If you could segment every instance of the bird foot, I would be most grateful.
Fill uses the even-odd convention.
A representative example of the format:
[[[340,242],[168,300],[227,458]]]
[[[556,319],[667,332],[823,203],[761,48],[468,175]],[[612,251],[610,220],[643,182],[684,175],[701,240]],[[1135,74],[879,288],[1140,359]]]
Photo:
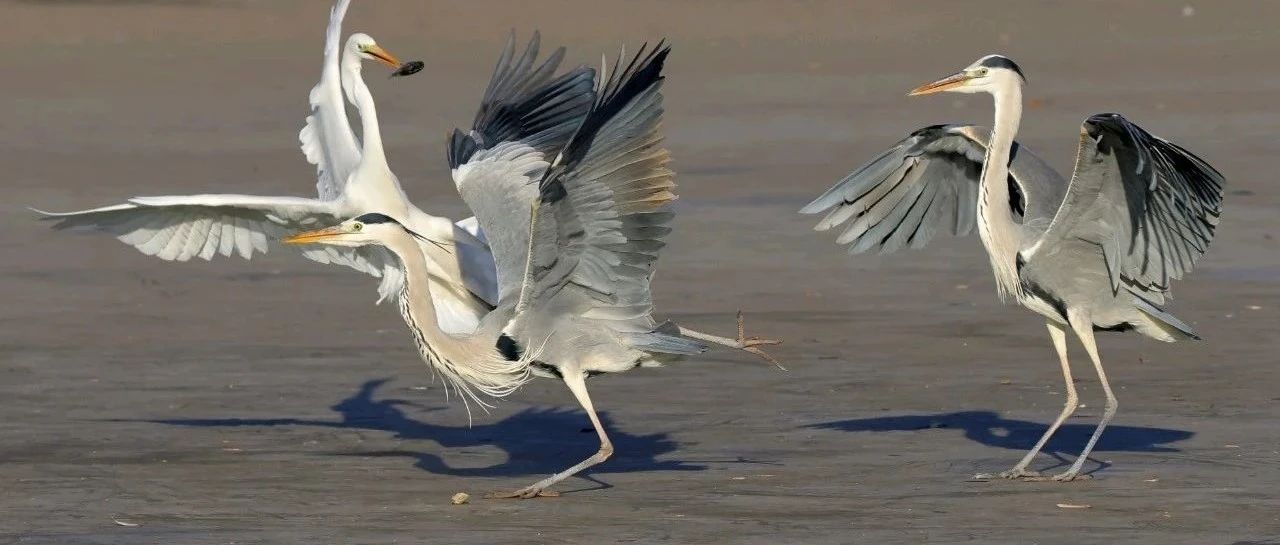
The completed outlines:
[[[758,356],[773,364],[781,370],[788,370],[779,361],[763,350],[757,346],[777,345],[782,344],[781,340],[764,339],[754,336],[749,338],[745,336],[745,330],[743,314],[740,309],[737,314],[737,348],[744,351]]]
[[[1068,482],[1092,479],[1092,476],[1087,474],[1081,474],[1077,472],[1068,471],[1051,477],[1052,480],[1058,482]]]
[[[492,492],[484,496],[488,499],[530,499],[542,497],[559,497],[561,493],[534,487],[528,487],[511,492]]]
[[[1023,468],[1015,468],[998,473],[980,473],[974,476],[977,479],[989,480],[1000,479],[1010,479],[1035,480],[1043,478],[1040,472]]]
[[[1062,482],[1067,482],[1092,479],[1091,475],[1068,472],[1063,473],[1050,476],[1046,476],[1036,473],[1030,476],[1021,477],[1023,481],[1034,482],[1045,482],[1049,481]]]

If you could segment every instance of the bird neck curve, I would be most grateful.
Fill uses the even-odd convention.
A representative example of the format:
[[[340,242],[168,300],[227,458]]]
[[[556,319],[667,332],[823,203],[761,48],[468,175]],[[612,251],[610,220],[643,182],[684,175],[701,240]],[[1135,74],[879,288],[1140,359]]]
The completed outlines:
[[[399,258],[405,275],[402,290],[398,302],[402,316],[409,328],[421,357],[445,379],[446,389],[451,385],[469,407],[469,401],[475,401],[483,407],[490,406],[479,394],[495,397],[503,397],[516,390],[531,377],[529,365],[534,354],[529,349],[515,361],[507,359],[497,348],[497,339],[483,328],[472,334],[451,334],[441,329],[431,293],[430,276],[426,264],[426,256],[419,245],[418,240],[406,231],[402,231],[386,243],[386,247]]]
[[[361,59],[356,55],[349,52],[344,55],[342,66],[342,87],[348,101],[354,105],[361,119],[362,160],[371,164],[386,165],[386,160],[378,123],[376,105],[369,90],[362,77],[362,70]]]
[[[980,180],[980,196],[978,201],[979,233],[990,260],[995,278],[999,297],[1004,302],[1008,296],[1021,297],[1022,291],[1017,268],[1017,255],[1020,248],[1021,226],[1015,222],[1010,205],[1010,195],[1008,182],[1010,153],[1020,123],[1022,103],[1020,82],[1013,78],[1009,78],[992,92],[994,107],[994,121]]]

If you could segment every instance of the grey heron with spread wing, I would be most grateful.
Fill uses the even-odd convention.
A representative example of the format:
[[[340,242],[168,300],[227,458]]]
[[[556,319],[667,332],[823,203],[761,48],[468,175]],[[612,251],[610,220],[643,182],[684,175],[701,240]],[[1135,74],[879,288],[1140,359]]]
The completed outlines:
[[[920,248],[941,230],[963,236],[976,226],[991,263],[1001,300],[1011,298],[1044,318],[1064,376],[1067,398],[1064,408],[1032,449],[1013,468],[998,475],[1007,478],[1041,479],[1028,465],[1064,421],[1076,410],[1078,398],[1067,357],[1067,331],[1074,331],[1092,362],[1107,400],[1100,422],[1073,465],[1051,479],[1067,481],[1081,477],[1082,465],[1117,410],[1117,402],[1097,352],[1094,331],[1130,330],[1166,342],[1198,338],[1190,327],[1163,309],[1172,281],[1190,272],[1213,238],[1221,211],[1224,179],[1211,165],[1178,145],[1155,136],[1117,114],[1091,115],[1082,125],[1075,169],[1069,183],[1014,139],[1021,116],[1024,75],[1009,58],[991,54],[955,74],[912,90],[911,96],[941,92],[988,93],[994,97],[995,123],[990,131],[975,126],[942,125],[923,128],[844,179],[800,211],[808,214],[828,212],[815,229],[845,228],[836,242],[852,244],[850,252],[892,252],[904,247]]]
[[[560,378],[586,411],[601,442],[598,452],[574,466],[522,489],[498,497],[529,498],[553,494],[551,486],[610,457],[614,449],[588,395],[585,380],[595,374],[621,372],[704,351],[707,345],[682,335],[677,325],[655,321],[649,283],[671,221],[675,187],[660,129],[662,116],[661,71],[669,49],[661,45],[651,50],[644,48],[599,84],[594,105],[564,148],[551,157],[518,140],[487,147],[456,132],[450,156],[458,189],[488,237],[497,266],[500,300],[472,334],[451,334],[441,329],[433,308],[419,241],[428,237],[386,215],[371,212],[329,228],[304,232],[285,239],[287,243],[387,248],[402,261],[406,275],[399,307],[422,357],[464,393],[479,401],[477,393],[506,396],[535,375]]]
[[[436,243],[422,245],[441,328],[453,333],[472,332],[498,299],[499,279],[491,252],[473,217],[456,222],[424,212],[408,200],[384,155],[374,101],[361,76],[361,60],[375,60],[400,69],[392,75],[411,73],[366,34],[353,34],[339,56],[341,25],[351,0],[339,0],[332,9],[326,35],[322,78],[310,92],[312,112],[299,136],[306,159],[317,167],[319,198],[213,194],[132,198],[122,204],[68,213],[44,213],[61,228],[88,228],[108,232],[145,253],[166,260],[212,259],[214,255],[251,257],[255,251],[265,253],[271,241],[289,231],[333,223],[371,210],[388,215]],[[556,76],[565,52],[562,46],[539,64],[540,36],[536,31],[522,54],[516,56],[514,32],[500,56],[471,131],[454,131],[447,152],[455,177],[477,151],[520,140],[542,154],[561,149],[592,104],[594,70],[581,66]],[[398,261],[383,248],[317,247],[307,248],[303,255],[318,262],[341,264],[382,278],[378,290],[382,301],[399,295],[403,273]],[[684,328],[682,334],[756,355],[781,366],[759,347],[779,342],[745,336],[740,312],[737,338],[727,338]],[[352,130],[342,101],[344,95],[356,108],[362,123],[363,146]],[[503,245],[505,235],[499,234],[496,242]]]

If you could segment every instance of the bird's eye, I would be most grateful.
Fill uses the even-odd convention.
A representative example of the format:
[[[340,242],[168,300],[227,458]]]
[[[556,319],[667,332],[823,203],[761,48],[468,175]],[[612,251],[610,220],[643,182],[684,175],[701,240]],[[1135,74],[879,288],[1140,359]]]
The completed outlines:
[[[988,69],[984,67],[977,70],[976,74],[979,76],[986,76],[988,73]]]
[[[353,232],[357,232],[361,231],[364,225],[361,223],[356,223],[352,224],[351,229]]]

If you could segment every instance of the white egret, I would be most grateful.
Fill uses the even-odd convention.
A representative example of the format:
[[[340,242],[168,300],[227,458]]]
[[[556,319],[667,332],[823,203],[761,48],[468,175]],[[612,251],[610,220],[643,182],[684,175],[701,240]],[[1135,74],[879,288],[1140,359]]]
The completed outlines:
[[[463,332],[475,328],[476,317],[496,302],[492,260],[482,240],[445,218],[429,215],[410,203],[386,162],[374,100],[361,75],[362,60],[375,60],[399,70],[401,63],[366,34],[352,34],[338,57],[342,21],[350,0],[340,0],[332,10],[326,37],[322,77],[310,94],[312,112],[300,134],[303,152],[318,169],[318,198],[217,194],[135,197],[122,204],[68,213],[45,213],[47,218],[59,220],[58,227],[84,227],[108,232],[146,254],[169,260],[186,261],[196,256],[208,260],[217,254],[250,257],[256,252],[266,253],[269,242],[290,230],[331,223],[375,209],[395,217],[439,242],[424,248],[436,303],[443,317],[444,328]],[[378,291],[383,300],[396,294],[402,273],[394,259],[380,248],[352,249],[324,248],[304,252],[307,257],[320,262],[341,264],[383,278]],[[358,141],[349,123],[342,96],[353,103],[361,117],[363,144]],[[560,51],[542,66],[547,77],[555,70],[561,56]],[[536,55],[539,38],[535,35],[525,56]],[[589,75],[584,91],[589,92]]]

